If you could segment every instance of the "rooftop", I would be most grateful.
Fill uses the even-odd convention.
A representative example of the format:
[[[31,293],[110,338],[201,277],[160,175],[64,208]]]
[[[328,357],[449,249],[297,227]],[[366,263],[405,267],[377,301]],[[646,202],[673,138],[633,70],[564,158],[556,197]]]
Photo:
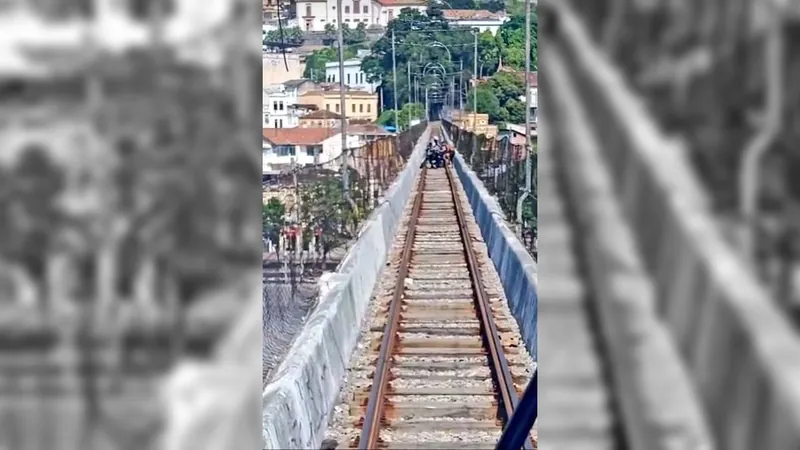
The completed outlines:
[[[334,90],[334,88],[322,90],[312,90],[300,95],[300,97],[314,95],[330,95],[335,94],[339,95],[340,91],[337,86]],[[377,97],[377,94],[372,94],[367,91],[363,90],[350,89],[346,89],[345,93],[348,96],[375,97]]]
[[[347,134],[360,135],[387,136],[392,135],[392,133],[387,130],[383,127],[378,125],[372,124],[368,124],[364,125],[349,125],[347,128]]]
[[[487,10],[475,10],[453,9],[442,11],[443,17],[447,20],[495,20],[504,21],[507,17],[504,12],[493,13]]]
[[[303,84],[304,83],[309,82],[312,80],[304,79],[292,79],[294,80],[290,80],[283,83],[285,87],[290,88],[295,88]]]
[[[313,112],[304,116],[300,117],[301,120],[306,119],[315,119],[319,120],[328,119],[341,119],[342,117],[341,115],[327,110],[319,110],[314,112]]]
[[[263,139],[273,145],[318,145],[328,138],[337,134],[338,130],[331,128],[262,128],[262,135]]]
[[[380,4],[384,6],[427,6],[427,2],[424,0],[375,0]]]
[[[344,61],[344,65],[346,66],[359,65],[361,64],[361,59],[359,58],[351,58]],[[326,68],[334,67],[338,67],[339,64],[338,61],[333,61],[325,63]]]

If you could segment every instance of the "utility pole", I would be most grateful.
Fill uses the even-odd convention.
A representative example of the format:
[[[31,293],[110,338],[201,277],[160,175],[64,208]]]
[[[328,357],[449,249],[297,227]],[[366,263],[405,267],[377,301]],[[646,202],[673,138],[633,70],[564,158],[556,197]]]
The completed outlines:
[[[525,51],[525,84],[524,82],[526,97],[525,120],[525,134],[526,149],[525,172],[525,187],[517,203],[516,220],[518,233],[522,236],[523,216],[523,209],[524,201],[531,195],[532,179],[532,149],[530,121],[531,121],[530,113],[531,103],[530,80],[531,26],[531,0],[526,0],[526,8]]]
[[[475,139],[477,131],[477,86],[478,80],[477,76],[478,64],[478,34],[477,30],[474,30],[474,58],[473,77],[474,81],[473,88],[473,112],[472,116],[473,134],[473,147],[470,159],[470,164],[472,167],[477,151],[477,139]]]
[[[396,61],[395,38],[395,33],[392,29],[392,53],[393,75],[393,91],[394,113],[394,121],[396,133],[400,131],[399,122],[399,115],[397,97],[397,74]]]
[[[339,67],[340,108],[341,114],[341,128],[342,160],[342,187],[344,199],[353,207],[355,207],[355,203],[350,195],[349,184],[349,176],[347,138],[346,86],[344,82],[344,48],[342,10],[342,0],[337,0],[337,24]]]
[[[407,86],[408,98],[408,103],[410,104],[412,103],[411,96],[411,76],[410,65],[410,61],[411,60],[407,61],[407,72],[408,82]],[[411,127],[412,113],[412,108],[410,105],[408,114],[409,118],[409,128]]]
[[[463,60],[460,60],[459,84],[459,108],[463,113]]]

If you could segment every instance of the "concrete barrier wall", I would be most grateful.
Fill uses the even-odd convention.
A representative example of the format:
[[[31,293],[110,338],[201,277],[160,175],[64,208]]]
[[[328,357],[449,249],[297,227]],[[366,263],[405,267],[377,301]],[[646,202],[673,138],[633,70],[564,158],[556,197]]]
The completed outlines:
[[[487,247],[491,259],[500,276],[511,311],[517,322],[528,352],[536,361],[537,357],[537,315],[538,311],[537,290],[537,270],[535,261],[506,222],[504,214],[497,201],[488,191],[460,154],[455,154],[454,167],[462,184]],[[444,137],[448,142],[453,143],[449,136]]]
[[[624,213],[632,228],[643,263],[652,277],[657,301],[656,308],[667,325],[681,353],[704,405],[718,448],[779,450],[800,447],[800,342],[790,323],[724,239],[708,206],[708,201],[681,144],[663,136],[640,99],[631,91],[620,74],[599,52],[572,11],[563,2],[540,2],[540,14],[557,22],[558,29],[547,47],[562,49],[567,70],[575,79],[574,85],[593,124],[605,165],[609,170]]]
[[[558,55],[551,51],[541,54],[543,72],[551,81],[542,93],[541,102],[548,112],[542,116],[542,126],[552,145],[540,146],[540,160],[556,160],[548,165],[560,167],[565,181],[565,193],[570,199],[587,269],[587,285],[599,318],[599,327],[607,352],[624,432],[629,449],[635,450],[710,449],[714,448],[701,402],[695,392],[691,378],[667,327],[657,316],[654,284],[644,268],[631,227],[626,223],[609,171],[605,169],[599,143],[591,129],[590,122]],[[545,189],[538,194],[547,201],[549,194]]]
[[[358,239],[350,250],[336,273],[327,279],[319,304],[309,317],[306,324],[288,353],[289,357],[278,367],[273,382],[266,387],[262,395],[265,449],[314,449],[320,446],[329,417],[346,372],[346,366],[354,349],[373,289],[386,259],[424,158],[424,148],[430,136],[431,125],[422,134],[406,166],[387,192],[384,202],[375,209],[363,227]]]

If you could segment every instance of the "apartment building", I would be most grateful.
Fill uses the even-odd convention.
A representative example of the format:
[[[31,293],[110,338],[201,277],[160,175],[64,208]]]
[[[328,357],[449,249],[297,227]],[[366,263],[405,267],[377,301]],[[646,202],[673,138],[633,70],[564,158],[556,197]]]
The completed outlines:
[[[342,0],[342,14],[344,23],[354,28],[363,22],[367,26],[387,26],[389,22],[400,14],[400,10],[406,7],[417,9],[424,13],[427,9],[427,3],[423,0]],[[301,0],[296,3],[296,13],[302,30],[320,32],[325,30],[325,26],[329,24],[337,26],[337,0]]]
[[[282,129],[270,128],[263,128],[262,133],[262,174],[273,174],[294,164],[301,165],[331,163],[326,166],[334,171],[337,167],[335,161],[342,153],[342,144],[341,133],[336,128],[286,128]],[[346,144],[348,148],[357,148],[359,144],[359,138],[355,136],[348,136]]]
[[[376,93],[371,93],[366,91],[352,90],[348,90],[345,94],[345,115],[348,120],[355,120],[373,122],[378,119],[378,97]],[[315,105],[318,109],[340,113],[340,91],[334,88],[326,90],[316,90],[307,92],[301,95],[299,101],[304,104]]]
[[[341,126],[342,115],[326,110],[318,110],[305,115],[299,118],[299,127],[304,128],[337,128]]]
[[[489,124],[488,114],[482,113],[475,113],[458,110],[449,111],[451,123],[459,128],[481,135],[485,135],[489,137],[497,136],[498,132],[497,126]]]
[[[442,10],[443,18],[450,24],[456,26],[462,26],[477,29],[481,32],[489,31],[492,35],[496,35],[499,29],[506,21],[510,20],[508,16],[503,12],[499,12],[493,13],[487,10],[452,10]]]
[[[399,16],[402,9],[407,8],[415,9],[423,13],[427,12],[427,1],[423,0],[373,0],[372,3],[373,8],[372,19],[373,24],[385,27],[395,18]]]
[[[366,91],[370,93],[375,93],[379,83],[369,82],[367,74],[362,71],[361,66],[362,58],[353,58],[344,61],[344,77],[345,85],[354,89]],[[332,83],[339,83],[339,63],[336,61],[326,63],[326,81]]]
[[[263,88],[262,107],[263,118],[262,125],[267,128],[290,128],[299,126],[299,118],[303,115],[301,109],[295,107],[298,103],[299,97],[306,92],[316,88],[315,83],[305,79],[288,80],[284,83],[268,85]]]

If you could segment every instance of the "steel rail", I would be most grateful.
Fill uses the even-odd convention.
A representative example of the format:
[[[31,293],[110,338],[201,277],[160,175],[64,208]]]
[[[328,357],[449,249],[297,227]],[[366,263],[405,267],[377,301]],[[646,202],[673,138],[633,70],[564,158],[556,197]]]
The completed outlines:
[[[490,368],[495,385],[501,396],[503,421],[506,428],[518,403],[518,396],[513,382],[497,328],[493,318],[489,297],[482,282],[477,257],[472,246],[464,210],[453,178],[452,167],[448,166],[445,168],[454,202],[458,224],[461,230],[461,236],[474,293],[474,299],[480,318],[481,333],[484,344],[489,352]],[[532,440],[529,435],[522,448],[529,450],[534,449]]]
[[[381,420],[383,416],[384,399],[390,376],[392,353],[396,340],[401,310],[401,301],[404,291],[405,283],[411,259],[416,227],[423,201],[423,194],[425,186],[425,176],[427,168],[423,167],[420,173],[420,179],[405,237],[405,243],[386,325],[371,389],[361,434],[358,440],[358,449],[377,449],[380,432]]]

